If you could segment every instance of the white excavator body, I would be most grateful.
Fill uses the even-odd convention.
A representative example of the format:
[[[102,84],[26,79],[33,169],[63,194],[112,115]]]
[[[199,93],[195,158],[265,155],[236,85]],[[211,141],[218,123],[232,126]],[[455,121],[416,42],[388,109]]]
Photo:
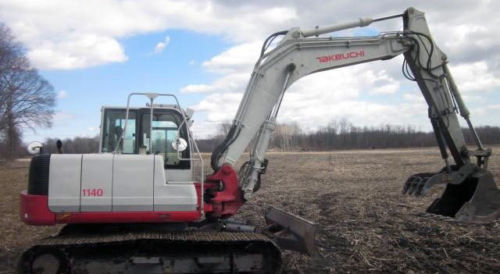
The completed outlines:
[[[285,91],[294,81],[313,73],[404,55],[403,75],[417,83],[428,106],[428,113],[445,166],[437,172],[411,175],[404,185],[404,193],[425,195],[431,186],[446,183],[446,191],[428,208],[428,212],[470,222],[491,220],[500,214],[500,191],[487,167],[491,150],[484,147],[471,123],[470,116],[447,65],[447,58],[432,38],[423,12],[409,7],[403,14],[375,19],[366,18],[345,24],[311,30],[293,29],[272,34],[265,42],[229,132],[211,155],[212,174],[205,177],[203,161],[189,130],[191,114],[181,109],[176,98],[174,107],[155,108],[154,100],[163,94],[147,93],[129,95],[126,108],[103,108],[100,154],[54,155],[37,155],[31,162],[28,190],[21,194],[21,218],[28,224],[40,225],[67,224],[57,236],[45,239],[25,252],[20,259],[20,272],[29,272],[47,266],[47,256],[58,262],[58,273],[72,272],[97,273],[104,268],[114,272],[146,271],[147,267],[181,273],[204,272],[233,272],[273,273],[281,270],[280,247],[315,254],[314,241],[315,224],[273,208],[268,209],[265,214],[268,226],[258,233],[256,228],[227,220],[258,190],[267,167],[266,152]],[[318,35],[399,17],[403,18],[404,29],[368,37],[322,37]],[[459,114],[466,121],[477,148],[471,151],[467,146],[458,119]],[[147,96],[151,102],[147,108],[130,108],[130,96]],[[250,159],[236,173],[234,165],[250,144]],[[285,36],[273,50],[267,50],[273,39],[281,35]],[[200,173],[194,173],[194,161],[199,161]]]

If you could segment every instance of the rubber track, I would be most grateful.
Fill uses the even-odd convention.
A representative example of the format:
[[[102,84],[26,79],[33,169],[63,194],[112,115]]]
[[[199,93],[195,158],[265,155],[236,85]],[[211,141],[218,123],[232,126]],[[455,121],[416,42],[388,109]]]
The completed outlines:
[[[155,232],[132,232],[119,234],[105,235],[76,235],[54,236],[43,239],[35,245],[38,246],[56,246],[100,244],[139,240],[162,240],[180,242],[220,243],[249,242],[253,241],[264,242],[275,244],[269,238],[264,235],[256,233],[214,232],[201,232],[169,232],[165,233]]]
[[[122,248],[126,250],[129,243],[132,247],[137,242],[151,241],[152,245],[160,247],[165,245],[186,246],[196,246],[203,250],[207,250],[210,246],[217,247],[227,247],[230,251],[233,247],[250,245],[256,247],[263,255],[266,261],[264,273],[277,273],[281,272],[281,259],[280,250],[275,243],[263,234],[243,232],[228,232],[212,231],[208,232],[200,231],[184,231],[182,232],[128,232],[120,233],[90,234],[80,233],[52,236],[41,240],[24,252],[19,263],[19,272],[24,274],[23,270],[40,250],[55,249],[66,258],[72,257],[73,251],[84,250],[90,248],[98,248],[94,254],[99,254],[100,247],[107,248],[116,247],[118,250]],[[195,254],[198,248],[194,248]]]

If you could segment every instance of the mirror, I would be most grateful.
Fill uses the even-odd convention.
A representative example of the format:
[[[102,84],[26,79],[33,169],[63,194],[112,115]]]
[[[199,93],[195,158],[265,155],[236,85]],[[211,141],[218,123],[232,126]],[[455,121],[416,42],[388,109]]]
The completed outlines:
[[[189,120],[193,117],[194,111],[193,109],[189,108],[188,107],[185,111],[186,118]]]
[[[27,148],[28,152],[33,155],[38,154],[41,152],[43,146],[41,142],[35,141],[31,143],[30,143]]]
[[[187,146],[187,141],[185,139],[181,138],[176,138],[176,140],[172,142],[172,148],[177,151],[181,152],[185,150],[186,150]]]

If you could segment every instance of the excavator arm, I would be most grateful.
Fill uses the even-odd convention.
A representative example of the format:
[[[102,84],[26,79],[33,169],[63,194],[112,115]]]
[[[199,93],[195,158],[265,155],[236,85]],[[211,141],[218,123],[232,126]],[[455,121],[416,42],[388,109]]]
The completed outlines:
[[[267,165],[265,156],[285,91],[293,83],[304,76],[317,72],[379,60],[386,60],[404,53],[403,72],[408,79],[416,81],[428,105],[429,115],[445,165],[442,171],[435,174],[417,175],[411,176],[405,185],[405,192],[418,195],[426,193],[431,186],[441,183],[459,185],[482,172],[490,174],[485,170],[491,150],[484,148],[469,118],[469,112],[463,102],[448,68],[446,55],[439,49],[432,38],[423,12],[410,7],[404,14],[376,19],[366,18],[350,23],[304,31],[297,28],[273,34],[265,42],[229,132],[223,141],[212,153],[211,164],[213,169],[217,171],[224,165],[234,165],[251,141],[250,158],[239,170],[239,183],[247,201],[260,186],[260,175],[264,173]],[[377,36],[365,37],[317,37],[321,34],[368,25],[372,22],[395,18],[403,17],[404,27],[402,31],[383,33]],[[477,151],[468,151],[458,119],[457,112],[465,119],[477,145]],[[443,210],[439,205],[433,210],[429,208],[432,213],[454,216],[463,205],[463,200],[460,206],[453,205],[453,210]],[[279,35],[286,35],[275,48],[266,52],[271,41]],[[492,178],[488,184],[492,192],[498,193],[495,183]],[[490,205],[486,215],[498,209],[499,205]],[[477,164],[471,163],[470,156],[477,156]],[[455,163],[450,165],[448,151],[449,151]],[[465,200],[471,200],[471,195],[467,194]],[[448,202],[443,207],[452,207]],[[477,211],[476,205],[471,211]]]
[[[404,45],[404,38],[399,34],[385,34],[380,36],[343,39],[313,38],[300,38],[283,41],[276,49],[263,57],[252,74],[252,77],[237,113],[230,132],[222,146],[214,153],[213,166],[216,170],[223,163],[233,164],[238,160],[253,137],[257,135],[257,139],[251,151],[251,159],[246,168],[247,173],[242,176],[246,198],[249,198],[258,179],[258,175],[262,170],[265,162],[264,158],[285,91],[292,83],[303,77],[312,73],[370,61],[389,59],[402,53],[407,50],[409,45]]]

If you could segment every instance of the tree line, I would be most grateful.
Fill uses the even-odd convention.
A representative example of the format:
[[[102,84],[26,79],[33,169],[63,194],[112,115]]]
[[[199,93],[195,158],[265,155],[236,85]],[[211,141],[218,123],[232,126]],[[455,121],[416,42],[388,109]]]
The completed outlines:
[[[433,132],[425,132],[417,130],[415,127],[408,126],[383,125],[376,127],[362,127],[356,126],[345,119],[341,119],[332,121],[326,126],[312,132],[306,132],[302,130],[298,124],[278,124],[272,136],[269,147],[270,150],[283,151],[317,151],[341,149],[368,149],[391,148],[424,147],[437,146],[436,139]],[[500,127],[488,126],[483,126],[475,128],[483,143],[488,145],[495,144],[500,144]],[[203,139],[197,141],[200,150],[204,152],[211,152],[222,140],[224,135],[221,134],[212,138]],[[466,142],[472,146],[474,143],[473,137],[468,128],[462,128]],[[221,127],[221,132],[228,126]]]
[[[333,121],[326,126],[312,132],[304,132],[298,124],[278,124],[271,138],[269,149],[276,151],[322,151],[346,149],[370,149],[393,148],[424,147],[437,146],[434,133],[420,131],[411,126],[382,125],[377,127],[357,127],[345,119]],[[99,145],[99,136],[93,137],[81,137],[69,138],[62,140],[63,146],[63,153],[97,153]],[[201,152],[212,152],[217,145],[222,142],[229,128],[230,124],[224,123],[219,126],[219,134],[211,138],[200,139],[196,141]],[[483,126],[475,128],[483,143],[487,145],[500,144],[500,127],[490,126]],[[44,153],[57,153],[57,138],[49,138],[44,141]],[[465,139],[470,146],[474,144],[473,136],[468,129],[462,128]]]

